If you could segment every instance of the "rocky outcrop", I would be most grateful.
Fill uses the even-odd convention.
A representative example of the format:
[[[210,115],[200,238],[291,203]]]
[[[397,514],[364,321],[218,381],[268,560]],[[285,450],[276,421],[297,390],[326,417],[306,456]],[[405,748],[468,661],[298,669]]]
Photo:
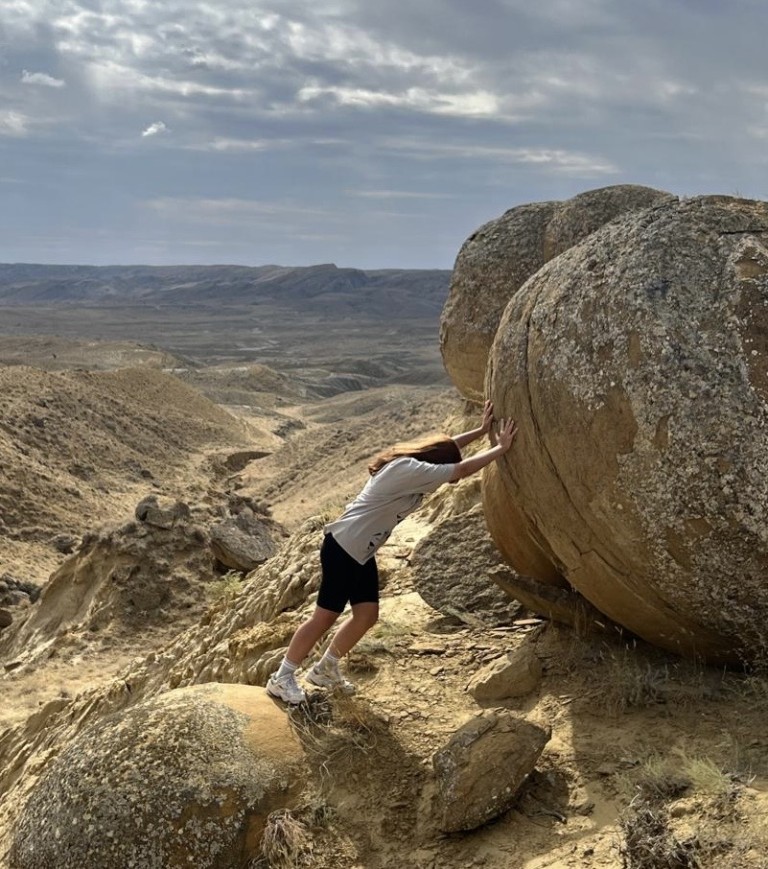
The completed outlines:
[[[520,606],[506,595],[490,577],[491,571],[503,564],[487,530],[481,504],[467,511],[442,521],[414,548],[411,558],[414,586],[426,603],[439,611],[459,618],[472,625],[483,624],[490,626],[511,624],[520,611]]]
[[[437,786],[437,807],[440,829],[447,833],[475,829],[509,809],[516,799],[518,790],[532,770],[551,735],[550,728],[541,726],[503,710],[487,710],[472,719],[456,731],[447,744],[434,755],[433,762]]]
[[[37,784],[19,817],[10,854],[10,869],[76,869],[85,866],[168,869],[193,865],[202,869],[244,867],[257,857],[267,815],[273,810],[292,806],[306,777],[303,752],[285,714],[259,687],[211,684],[173,691],[145,702],[123,714],[106,717],[69,744],[50,766]]]
[[[27,607],[39,598],[41,589],[37,584],[30,582],[18,579],[6,573],[0,576],[0,606],[9,607]]]
[[[672,201],[616,220],[544,266],[514,295],[501,320],[489,360],[489,391],[499,415],[516,417],[520,434],[512,451],[492,470],[484,498],[488,524],[495,541],[517,572],[544,583],[566,582],[611,619],[655,645],[717,661],[751,660],[765,654],[768,607],[766,511],[768,486],[768,203],[709,195],[684,202]]]
[[[448,299],[442,314],[440,339],[444,365],[454,383],[467,398],[476,399],[483,397],[487,357],[503,312],[509,301],[526,280],[550,260],[579,242],[608,222],[624,214],[669,200],[669,194],[650,188],[633,185],[618,185],[585,192],[566,201],[541,202],[518,206],[479,228],[463,245],[456,260]]]
[[[160,503],[156,495],[148,495],[139,502],[135,509],[135,518],[139,521],[158,528],[169,529],[175,525],[189,521],[191,514],[188,505],[180,501],[172,501],[167,499]]]
[[[146,520],[86,535],[78,551],[72,555],[51,575],[36,603],[25,611],[26,619],[5,633],[0,651],[7,658],[13,657],[28,663],[48,656],[60,642],[66,642],[74,632],[84,631],[91,637],[109,627],[115,635],[133,636],[154,626],[173,623],[183,627],[201,614],[207,605],[206,587],[217,575],[206,532],[203,527],[188,521],[190,513],[187,505],[172,504],[169,508],[148,505],[145,499],[136,509]]]

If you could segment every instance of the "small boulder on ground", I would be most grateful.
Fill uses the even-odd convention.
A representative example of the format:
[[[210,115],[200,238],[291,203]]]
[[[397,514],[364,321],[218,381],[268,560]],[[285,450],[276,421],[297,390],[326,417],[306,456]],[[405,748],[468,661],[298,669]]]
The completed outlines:
[[[551,735],[551,730],[502,710],[486,710],[458,729],[444,747],[434,754],[433,763],[437,784],[437,805],[440,827],[445,833],[472,830],[500,815],[513,805],[520,787],[531,772]]]
[[[173,869],[193,866],[197,869],[228,869],[249,865],[260,855],[260,841],[269,812],[294,806],[307,774],[303,752],[284,712],[259,687],[210,683],[168,692],[120,714],[108,716],[77,737],[47,768],[20,814],[10,854],[10,869],[76,869],[83,867],[140,867],[144,869]]]
[[[273,523],[256,516],[251,509],[244,508],[235,516],[229,517],[211,526],[209,530],[211,548],[215,558],[222,564],[232,569],[248,572],[254,569],[274,555],[277,549],[272,530]]]
[[[10,626],[13,622],[13,617],[9,610],[0,607],[0,630]]]
[[[526,644],[487,664],[474,674],[468,685],[468,690],[478,702],[491,701],[500,701],[508,698],[521,697],[531,693],[539,684],[542,674],[541,662],[530,644]]]
[[[8,608],[17,606],[22,607],[26,607],[35,602],[40,596],[41,590],[40,586],[32,582],[17,579],[7,573],[0,576],[0,606]]]
[[[60,533],[51,538],[50,543],[57,551],[63,554],[72,554],[78,542],[78,538],[72,535],[64,533]]]

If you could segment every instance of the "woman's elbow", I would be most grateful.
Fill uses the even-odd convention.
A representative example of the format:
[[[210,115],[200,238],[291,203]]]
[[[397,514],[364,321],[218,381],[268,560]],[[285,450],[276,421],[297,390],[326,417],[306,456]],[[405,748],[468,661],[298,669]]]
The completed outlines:
[[[472,473],[471,469],[467,467],[466,463],[463,461],[456,464],[449,480],[450,483],[455,483],[468,476]]]

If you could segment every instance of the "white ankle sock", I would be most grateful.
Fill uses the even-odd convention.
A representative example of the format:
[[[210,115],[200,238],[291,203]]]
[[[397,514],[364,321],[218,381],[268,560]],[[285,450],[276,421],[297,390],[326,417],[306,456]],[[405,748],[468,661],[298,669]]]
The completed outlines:
[[[335,672],[338,671],[340,658],[339,658],[332,654],[329,647],[324,654],[318,663],[318,667],[326,671],[331,671]]]
[[[281,679],[287,676],[294,674],[298,667],[298,665],[290,661],[284,657],[275,675],[274,679]]]

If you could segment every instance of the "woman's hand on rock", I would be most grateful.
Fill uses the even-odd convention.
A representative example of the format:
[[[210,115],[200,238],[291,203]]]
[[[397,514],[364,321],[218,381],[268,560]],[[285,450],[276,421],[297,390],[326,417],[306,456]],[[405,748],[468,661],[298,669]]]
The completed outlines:
[[[505,452],[511,447],[518,431],[516,422],[512,419],[506,420],[503,419],[499,421],[499,427],[497,433],[497,444],[503,448]]]
[[[493,411],[493,403],[489,400],[485,400],[482,416],[481,429],[483,434],[487,434],[491,429],[494,420]]]

